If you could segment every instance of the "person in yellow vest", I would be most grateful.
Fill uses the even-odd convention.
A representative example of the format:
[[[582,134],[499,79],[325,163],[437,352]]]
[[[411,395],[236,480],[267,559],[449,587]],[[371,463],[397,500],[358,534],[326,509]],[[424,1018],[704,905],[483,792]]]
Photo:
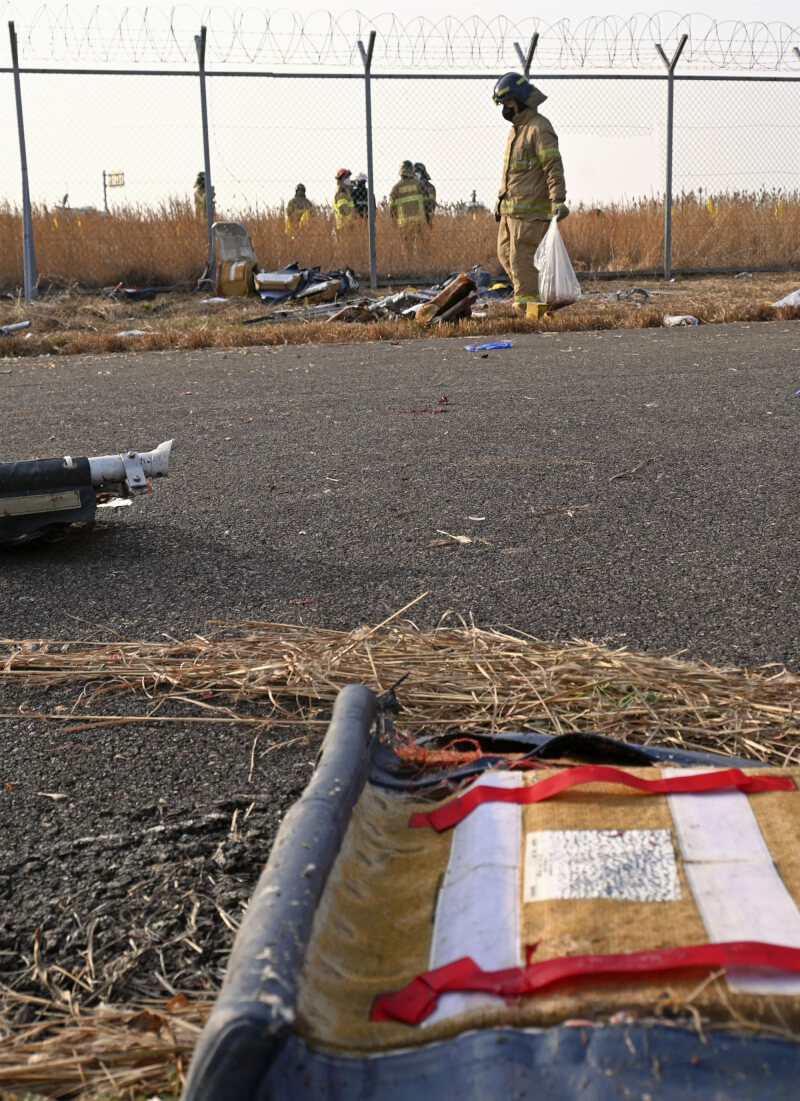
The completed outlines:
[[[336,176],[337,187],[333,202],[336,230],[342,229],[346,225],[353,223],[355,216],[355,207],[351,191],[351,170],[342,168],[337,171]]]
[[[295,196],[287,202],[285,217],[286,232],[290,237],[294,237],[295,233],[306,226],[311,219],[314,209],[313,205],[306,195],[306,187],[301,183],[296,186]]]
[[[546,231],[552,217],[563,218],[570,213],[565,203],[566,189],[563,167],[556,134],[550,121],[539,113],[538,107],[547,97],[519,73],[509,72],[496,82],[493,95],[495,104],[501,105],[503,117],[512,124],[507,143],[501,185],[494,216],[499,223],[498,242],[498,258],[513,283],[515,309],[525,314],[528,303],[539,301],[538,273],[533,264],[534,254]]]
[[[404,160],[400,168],[400,177],[391,190],[389,200],[390,215],[399,227],[403,228],[420,225],[426,222],[425,207],[425,198],[421,183],[415,174],[413,166],[409,160]]]
[[[418,162],[413,165],[415,174],[420,182],[423,192],[426,221],[431,225],[436,206],[436,190],[423,163]]]
[[[206,198],[206,190],[205,175],[204,171],[200,171],[197,175],[194,186],[194,200],[196,217],[204,219],[207,217]],[[213,207],[214,197],[214,188],[212,187],[211,198]]]

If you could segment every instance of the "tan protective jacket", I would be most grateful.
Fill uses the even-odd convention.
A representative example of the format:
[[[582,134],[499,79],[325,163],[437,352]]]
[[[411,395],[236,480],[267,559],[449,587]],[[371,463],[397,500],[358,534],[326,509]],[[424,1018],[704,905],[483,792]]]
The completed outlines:
[[[426,219],[424,193],[419,180],[414,175],[401,172],[401,177],[391,190],[389,206],[391,216],[396,221],[398,226],[424,222]]]
[[[514,120],[506,148],[503,175],[498,200],[499,214],[526,220],[551,220],[553,203],[563,203],[567,195],[562,162],[557,137],[549,120],[538,113],[538,107],[547,97],[536,88],[526,101],[526,107]]]
[[[305,226],[308,222],[314,209],[312,203],[307,197],[297,194],[287,202],[285,220],[287,232],[291,233]]]

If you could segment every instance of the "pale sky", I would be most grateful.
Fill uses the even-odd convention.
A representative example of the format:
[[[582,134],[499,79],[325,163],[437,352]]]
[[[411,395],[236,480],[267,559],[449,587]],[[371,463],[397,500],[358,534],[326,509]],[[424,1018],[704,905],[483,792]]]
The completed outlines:
[[[124,171],[125,188],[108,192],[110,210],[116,202],[151,204],[176,195],[190,197],[194,176],[203,163],[197,78],[22,75],[22,93],[32,199],[52,206],[68,193],[71,205],[103,206],[102,172]],[[274,206],[290,197],[297,182],[304,182],[313,201],[330,203],[336,168],[366,171],[363,81],[316,79],[212,78],[208,82],[213,178],[219,209],[230,216],[248,207]],[[473,188],[487,205],[494,203],[507,128],[490,99],[495,77],[516,65],[510,42],[509,61],[482,81],[373,81],[375,189],[379,199],[388,193],[403,158],[425,162],[443,201],[468,200]],[[676,189],[800,189],[800,85],[691,83],[676,86]],[[545,65],[541,86],[549,98],[543,109],[559,133],[570,201],[590,204],[655,195],[664,189],[665,81],[558,80]],[[624,19],[667,12],[661,26],[675,27],[675,0],[658,3],[565,0],[557,5],[514,1],[496,5],[408,0],[394,9],[384,3],[325,1],[296,7],[306,20],[317,10],[343,16],[355,9],[372,18],[394,10],[399,22],[504,18],[513,23],[539,17],[546,24],[567,19],[572,27],[601,15]],[[55,30],[52,59],[25,58],[26,29],[47,24],[30,0],[0,3],[0,65],[8,66],[7,20],[16,20],[24,66],[101,67],[91,57],[63,57],[64,43]],[[800,5],[794,0],[702,2],[687,10],[719,20],[794,24],[800,46]],[[154,25],[172,9],[191,53],[200,24],[215,19],[204,5],[93,3],[77,0],[68,7],[78,20],[87,18],[99,5],[113,22],[126,7],[138,13],[146,7]],[[0,73],[0,132],[9,155],[0,160],[0,200],[20,203],[18,142],[12,78]],[[249,11],[257,22],[271,6],[221,2],[211,6],[217,17]],[[257,61],[252,70],[279,69],[272,61]],[[649,72],[664,72],[654,50]],[[64,10],[59,3],[46,5],[51,13]],[[614,72],[629,71],[621,57]],[[233,67],[248,68],[239,55]],[[384,61],[375,72],[391,72]],[[143,57],[142,67],[159,67]]]
[[[310,10],[317,8],[337,13],[358,9],[372,16],[387,11],[402,11],[403,19],[419,16],[435,19],[456,14],[461,18],[477,15],[486,18],[490,15],[505,15],[512,20],[537,17],[549,23],[561,19],[580,19],[610,15],[631,16],[638,13],[653,15],[660,12],[706,14],[718,21],[732,19],[747,22],[759,21],[763,22],[782,21],[794,26],[800,26],[800,17],[796,0],[764,0],[756,4],[749,0],[702,0],[689,4],[676,4],[675,0],[658,2],[613,0],[603,3],[584,0],[562,0],[558,3],[537,3],[530,0],[503,0],[490,7],[487,3],[463,4],[445,0],[431,0],[427,3],[411,0],[395,7],[387,3],[353,3],[346,0],[332,0],[326,3],[294,6]],[[213,6],[235,9],[249,6],[245,4],[220,3]]]

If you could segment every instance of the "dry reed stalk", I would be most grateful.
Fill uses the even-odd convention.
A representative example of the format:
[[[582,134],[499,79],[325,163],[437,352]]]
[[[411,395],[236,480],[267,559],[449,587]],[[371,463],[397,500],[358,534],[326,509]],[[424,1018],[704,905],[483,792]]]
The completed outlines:
[[[177,197],[154,208],[121,206],[110,216],[35,208],[34,233],[39,274],[43,286],[113,286],[120,282],[142,286],[194,284],[203,269],[206,251],[206,224],[195,218],[189,199]],[[800,193],[781,195],[763,192],[713,196],[683,195],[674,201],[673,267],[752,266],[800,264]],[[473,215],[453,208],[440,208],[430,229],[412,237],[396,227],[383,206],[378,209],[376,230],[381,275],[403,278],[422,274],[434,278],[478,264],[496,271],[496,225],[490,210]],[[623,270],[661,266],[663,206],[658,200],[643,199],[591,209],[576,207],[562,229],[576,270]],[[259,209],[225,213],[246,222],[258,257],[274,269],[293,261],[330,270],[349,267],[362,272],[369,270],[366,224],[359,221],[351,232],[335,234],[330,209],[321,206],[312,222],[293,238],[286,235],[282,210]],[[12,289],[22,284],[21,211],[7,202],[0,205],[0,287]]]
[[[207,1000],[191,1001],[181,994],[165,1002],[148,1002],[133,1006],[102,1005],[94,1009],[68,1011],[62,1006],[5,990],[0,995],[0,1011],[5,1019],[3,1043],[0,1047],[0,1097],[13,1096],[11,1090],[50,1097],[86,1099],[132,1096],[134,1090],[147,1090],[147,1095],[178,1096],[192,1052],[212,1004]],[[32,1024],[10,1024],[13,1014],[33,1000],[40,1017]]]
[[[219,626],[216,634],[175,641],[74,642],[49,640],[0,640],[0,682],[25,686],[75,686],[81,695],[68,713],[47,715],[25,710],[26,717],[72,722],[74,728],[94,723],[194,721],[212,723],[245,723],[261,730],[305,725],[309,732],[321,729],[338,690],[348,683],[363,682],[378,691],[409,673],[400,691],[402,727],[413,734],[429,730],[445,734],[533,729],[545,731],[592,730],[620,739],[712,750],[776,764],[794,763],[800,743],[800,676],[778,667],[721,668],[671,655],[638,653],[581,640],[553,643],[505,630],[443,624],[427,632],[396,618],[382,626],[347,632],[284,624],[254,622]],[[131,695],[137,702],[134,714],[99,713],[95,704],[110,693]]]

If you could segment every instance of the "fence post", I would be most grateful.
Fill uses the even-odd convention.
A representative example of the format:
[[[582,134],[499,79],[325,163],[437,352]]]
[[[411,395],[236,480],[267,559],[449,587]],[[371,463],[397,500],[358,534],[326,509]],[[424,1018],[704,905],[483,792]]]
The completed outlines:
[[[539,41],[539,33],[535,32],[532,37],[526,54],[523,54],[520,44],[514,41],[514,47],[521,63],[522,63],[524,76],[529,80],[531,64]]]
[[[22,185],[24,298],[28,302],[38,296],[37,279],[31,205],[30,200],[27,161],[23,119],[17,40],[14,22],[9,20],[8,26],[9,30],[14,80],[19,141]]]
[[[668,93],[667,116],[666,180],[664,242],[664,254],[663,259],[664,279],[668,281],[671,277],[672,202],[673,127],[674,121],[674,71],[689,36],[685,33],[681,38],[671,60],[668,59],[660,43],[655,45],[667,69]]]
[[[374,29],[370,34],[368,45],[365,51],[362,40],[357,41],[364,67],[365,83],[366,130],[367,164],[369,257],[370,269],[370,288],[374,290],[377,286],[377,268],[375,222],[375,204],[374,189],[371,96],[371,65],[376,35]]]
[[[207,238],[208,258],[206,270],[213,287],[216,281],[215,258],[213,240],[212,227],[214,220],[214,196],[212,184],[208,126],[208,118],[206,88],[205,57],[206,36],[207,30],[206,26],[202,25],[200,35],[195,37],[195,44],[198,58],[201,99],[201,109],[204,161],[205,187],[205,201],[207,225]]]

